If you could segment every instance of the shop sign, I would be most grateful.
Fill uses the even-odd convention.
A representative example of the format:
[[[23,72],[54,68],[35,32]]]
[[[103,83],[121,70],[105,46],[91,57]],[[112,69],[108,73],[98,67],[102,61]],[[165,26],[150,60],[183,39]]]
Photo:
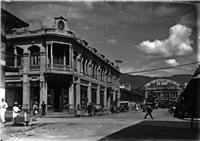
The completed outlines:
[[[154,80],[146,84],[145,83],[145,88],[146,88],[151,85],[153,84],[160,85],[168,85],[168,83],[170,83],[176,85],[178,88],[180,84],[172,80],[168,79],[157,79],[155,80]]]

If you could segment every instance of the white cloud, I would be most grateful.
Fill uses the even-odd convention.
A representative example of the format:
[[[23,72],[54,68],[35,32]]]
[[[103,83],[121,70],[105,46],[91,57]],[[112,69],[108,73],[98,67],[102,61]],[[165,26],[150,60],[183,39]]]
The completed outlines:
[[[131,67],[122,67],[120,70],[121,73],[128,73],[136,71],[138,71],[138,69]]]
[[[110,39],[106,41],[108,42],[107,43],[113,44],[117,44],[117,40],[115,39]]]
[[[174,59],[169,59],[165,61],[168,65],[172,66],[176,66],[180,64]]]
[[[137,50],[142,53],[156,57],[163,57],[182,56],[189,55],[193,52],[193,48],[191,46],[192,42],[193,43],[189,38],[192,32],[192,30],[183,25],[178,24],[170,28],[169,33],[169,38],[161,41],[156,39],[154,42],[150,42],[149,40],[141,42],[139,45],[136,45]]]

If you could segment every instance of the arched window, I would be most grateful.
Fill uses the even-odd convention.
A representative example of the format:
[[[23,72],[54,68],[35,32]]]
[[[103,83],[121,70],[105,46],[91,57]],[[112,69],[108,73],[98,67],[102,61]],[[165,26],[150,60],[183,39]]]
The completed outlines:
[[[82,60],[81,64],[82,62],[81,67],[81,71],[84,75],[85,73],[85,64],[86,60],[84,56],[82,56]]]
[[[94,62],[92,64],[92,77],[95,78],[95,70],[96,66]]]
[[[40,52],[39,54],[40,48],[36,46],[34,48],[33,46],[30,50],[31,54],[30,52],[30,65],[39,65],[40,63]]]

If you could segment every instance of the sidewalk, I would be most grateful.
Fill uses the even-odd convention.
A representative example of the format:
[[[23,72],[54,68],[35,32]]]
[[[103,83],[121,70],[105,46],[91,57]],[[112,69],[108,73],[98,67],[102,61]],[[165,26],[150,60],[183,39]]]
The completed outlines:
[[[76,118],[89,117],[87,113],[85,114],[84,115],[79,117],[75,117],[75,115],[67,114],[48,114],[44,116],[38,115],[37,116],[37,121],[30,121],[29,126],[36,126],[37,123],[38,125],[39,126],[47,121],[52,120],[52,119],[56,121],[58,121],[55,119],[61,119]],[[16,127],[18,126],[13,126],[12,124],[12,122],[6,122],[4,129],[6,127],[12,126],[12,127]],[[97,116],[101,116],[106,115],[111,113],[108,111],[103,112],[101,115],[97,115]],[[24,125],[23,127],[25,127]]]

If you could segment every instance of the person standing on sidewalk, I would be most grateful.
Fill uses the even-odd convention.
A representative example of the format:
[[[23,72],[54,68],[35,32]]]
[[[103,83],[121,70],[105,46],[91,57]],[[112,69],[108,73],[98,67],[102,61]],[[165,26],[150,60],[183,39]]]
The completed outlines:
[[[137,111],[139,110],[139,106],[137,102],[135,105],[136,112]]]
[[[0,109],[1,119],[2,127],[6,126],[5,125],[5,114],[8,107],[8,104],[6,103],[4,98],[2,98],[0,104]]]
[[[87,108],[88,112],[89,117],[90,116],[92,115],[92,106],[90,102]]]
[[[38,108],[37,103],[36,101],[33,106],[33,116],[32,121],[36,121],[36,117],[38,112],[37,113]]]
[[[15,122],[15,118],[19,116],[20,115],[20,111],[22,110],[20,110],[17,102],[15,102],[13,108],[13,125]]]
[[[154,119],[151,114],[153,110],[149,105],[146,109],[147,112],[144,118],[145,120],[148,115],[152,118],[150,119]]]
[[[46,104],[45,105],[44,100],[41,105],[42,109],[42,113],[41,116],[45,116]]]

